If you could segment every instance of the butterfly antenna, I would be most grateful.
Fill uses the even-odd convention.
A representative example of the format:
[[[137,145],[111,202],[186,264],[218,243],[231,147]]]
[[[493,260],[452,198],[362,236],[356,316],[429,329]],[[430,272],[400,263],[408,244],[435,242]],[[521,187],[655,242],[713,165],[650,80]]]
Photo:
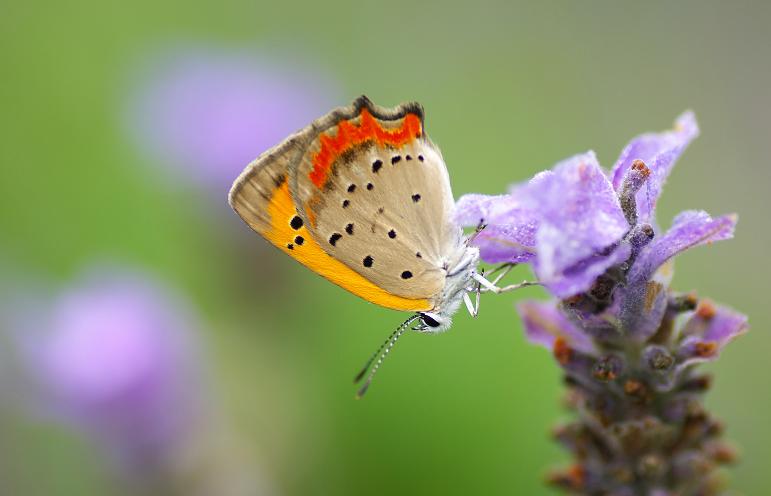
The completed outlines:
[[[357,392],[356,397],[361,398],[366,392],[375,374],[384,360],[399,338],[419,316],[417,314],[412,316],[399,326],[381,345],[378,349],[369,359],[361,370],[356,376],[354,380],[354,384],[360,382],[372,365],[370,373],[365,382]]]
[[[487,224],[483,224],[483,218],[476,227],[474,232],[468,237],[466,242],[467,244],[471,244],[482,231],[487,227]]]

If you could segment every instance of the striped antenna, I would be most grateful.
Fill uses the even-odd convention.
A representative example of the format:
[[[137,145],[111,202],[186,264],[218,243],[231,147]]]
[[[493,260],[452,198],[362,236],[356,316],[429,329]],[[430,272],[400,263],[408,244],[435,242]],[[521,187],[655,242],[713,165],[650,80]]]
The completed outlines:
[[[357,392],[356,396],[358,400],[365,394],[369,387],[375,374],[390,351],[401,336],[420,315],[417,314],[412,316],[399,326],[381,345],[378,349],[369,359],[361,370],[356,376],[354,380],[354,384],[360,382],[372,365],[370,373],[365,382]]]

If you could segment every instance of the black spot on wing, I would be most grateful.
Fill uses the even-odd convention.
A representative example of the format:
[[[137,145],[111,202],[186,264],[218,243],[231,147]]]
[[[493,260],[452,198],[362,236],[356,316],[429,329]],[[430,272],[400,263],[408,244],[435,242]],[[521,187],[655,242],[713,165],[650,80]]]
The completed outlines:
[[[402,160],[400,155],[396,155],[392,157],[391,160],[392,165],[394,165]]]
[[[345,230],[347,234],[352,235],[353,235],[354,229],[354,224],[352,223],[350,223],[346,225]]]
[[[362,262],[365,267],[372,267],[374,261],[372,257],[368,255],[363,260],[363,262]]]
[[[295,216],[291,219],[290,223],[290,227],[295,230],[299,230],[303,225],[303,221],[299,216]]]
[[[421,197],[421,195],[419,194],[415,194],[411,196],[412,200],[412,201],[416,203],[420,201]]]
[[[342,236],[340,233],[334,233],[330,236],[329,241],[330,245],[335,246],[337,242]]]
[[[383,164],[381,160],[377,159],[379,160],[375,160],[372,165],[372,172],[374,173],[378,173],[378,172],[382,167]]]
[[[413,274],[409,271],[403,271],[401,274],[401,278],[406,280],[412,278]]]

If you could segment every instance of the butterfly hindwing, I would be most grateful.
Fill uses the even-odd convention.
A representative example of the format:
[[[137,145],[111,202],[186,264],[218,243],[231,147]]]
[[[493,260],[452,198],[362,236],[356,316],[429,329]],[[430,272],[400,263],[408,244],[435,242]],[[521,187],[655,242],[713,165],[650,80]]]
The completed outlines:
[[[418,104],[404,104],[391,111],[380,108],[365,99],[359,99],[347,111],[338,111],[334,120],[326,123],[307,144],[304,152],[292,166],[292,189],[296,207],[319,245],[333,257],[390,294],[408,298],[438,299],[444,285],[448,260],[457,255],[462,231],[447,219],[453,201],[446,169],[440,153],[423,132],[423,110]]]

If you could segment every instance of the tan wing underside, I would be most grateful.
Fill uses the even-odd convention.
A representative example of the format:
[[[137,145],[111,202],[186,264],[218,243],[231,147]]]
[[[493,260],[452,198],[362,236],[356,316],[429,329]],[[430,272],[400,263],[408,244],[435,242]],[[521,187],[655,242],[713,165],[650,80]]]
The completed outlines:
[[[364,277],[393,294],[404,297],[436,299],[444,288],[446,273],[443,266],[460,242],[460,229],[450,223],[446,217],[452,206],[452,198],[446,168],[440,154],[429,140],[423,135],[397,146],[386,145],[373,141],[368,141],[348,149],[333,163],[321,188],[311,180],[315,157],[321,150],[322,140],[318,137],[309,144],[304,154],[294,166],[294,199],[309,225],[309,229],[321,247],[331,255]],[[388,130],[395,130],[404,124],[402,118],[391,121],[377,120],[378,124]],[[323,131],[327,139],[334,139],[340,131],[335,128]],[[361,119],[355,118],[348,121],[355,126],[361,125]]]

